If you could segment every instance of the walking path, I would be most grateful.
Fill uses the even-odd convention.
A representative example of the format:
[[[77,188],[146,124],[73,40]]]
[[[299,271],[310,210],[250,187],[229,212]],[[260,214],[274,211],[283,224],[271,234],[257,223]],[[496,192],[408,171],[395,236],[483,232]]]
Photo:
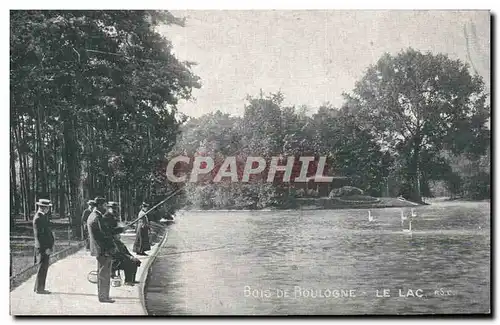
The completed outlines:
[[[33,292],[34,284],[36,275],[33,276],[10,293],[10,314],[14,316],[29,315],[114,315],[146,315],[142,300],[145,279],[153,257],[157,254],[159,248],[167,238],[165,234],[165,239],[152,246],[149,256],[137,256],[142,263],[137,272],[136,280],[142,282],[133,286],[111,287],[110,296],[116,303],[99,303],[97,296],[97,285],[89,282],[86,277],[90,271],[97,269],[97,262],[95,257],[90,256],[90,253],[83,249],[74,254],[56,262],[49,267],[46,285],[46,289],[52,292],[48,295],[41,295]],[[121,236],[123,241],[132,253],[134,235]],[[121,276],[123,280],[123,270]]]

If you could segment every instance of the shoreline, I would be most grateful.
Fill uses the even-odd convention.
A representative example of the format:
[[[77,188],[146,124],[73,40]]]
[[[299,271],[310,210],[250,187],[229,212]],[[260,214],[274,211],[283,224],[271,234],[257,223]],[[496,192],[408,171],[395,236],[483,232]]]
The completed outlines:
[[[431,205],[427,203],[422,204],[406,200],[401,200],[397,198],[382,197],[373,202],[362,202],[364,201],[354,202],[347,201],[340,203],[338,201],[327,198],[312,198],[298,199],[294,205],[287,205],[263,208],[261,209],[199,209],[200,208],[192,209],[180,209],[179,212],[189,211],[196,212],[202,212],[206,211],[217,212],[229,212],[242,211],[250,212],[254,211],[256,212],[263,211],[261,212],[280,211],[298,211],[303,210],[307,211],[324,210],[334,210],[357,209],[370,209],[393,208],[405,208]]]
[[[146,305],[146,289],[149,283],[150,276],[152,267],[159,253],[162,248],[166,243],[168,239],[168,227],[165,227],[165,232],[162,239],[158,244],[153,253],[148,260],[145,266],[145,270],[143,271],[139,280],[140,284],[139,285],[138,292],[141,304],[142,309],[145,316],[149,316],[149,314]]]

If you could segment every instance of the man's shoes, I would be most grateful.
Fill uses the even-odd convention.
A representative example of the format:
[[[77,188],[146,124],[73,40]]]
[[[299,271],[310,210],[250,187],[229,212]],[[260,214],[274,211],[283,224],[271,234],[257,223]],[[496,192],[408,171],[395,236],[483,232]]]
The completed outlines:
[[[138,281],[135,280],[131,283],[137,284],[141,282]]]
[[[104,303],[114,303],[115,301],[115,300],[108,298],[106,299],[99,299],[99,302]]]
[[[47,290],[42,290],[38,291],[34,291],[38,294],[50,294],[51,292]]]
[[[125,282],[124,285],[129,286],[134,286],[134,283],[132,282]]]

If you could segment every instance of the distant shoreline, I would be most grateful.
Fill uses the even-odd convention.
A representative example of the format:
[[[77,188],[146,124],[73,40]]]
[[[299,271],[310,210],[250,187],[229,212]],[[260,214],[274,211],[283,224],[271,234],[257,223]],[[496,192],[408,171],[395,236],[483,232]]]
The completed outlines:
[[[291,210],[289,211],[298,210],[328,210],[351,209],[369,209],[399,207],[399,208],[420,206],[429,204],[421,204],[402,199],[385,197],[383,198],[372,198],[377,201],[357,202],[342,201],[328,198],[306,198],[300,199],[290,204],[286,204],[258,209],[254,209],[246,207],[244,208],[232,208],[220,209],[206,208],[208,209],[192,208],[182,209],[179,211],[261,211],[284,211]]]
[[[282,206],[267,207],[259,209],[237,208],[216,209],[212,208],[203,209],[197,208],[186,208],[178,210],[180,212],[185,212],[189,211],[196,212],[209,212],[207,211],[216,212],[235,212],[242,211],[240,212],[259,211],[265,212],[272,211],[292,211],[303,210],[307,211],[324,210],[362,209],[400,208],[407,208],[432,205],[432,204],[445,202],[450,203],[490,203],[492,200],[469,200],[461,198],[454,199],[444,198],[440,198],[426,199],[424,204],[417,203],[407,200],[401,201],[396,198],[377,198],[381,200],[376,203],[351,204],[342,205],[338,204],[324,205],[297,205],[296,207]]]

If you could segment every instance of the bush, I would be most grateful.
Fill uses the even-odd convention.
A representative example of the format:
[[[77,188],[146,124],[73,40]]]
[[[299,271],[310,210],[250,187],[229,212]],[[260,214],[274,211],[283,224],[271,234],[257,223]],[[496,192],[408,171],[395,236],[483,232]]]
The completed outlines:
[[[186,185],[186,198],[192,208],[199,209],[243,209],[264,208],[276,204],[275,196],[276,196],[275,190],[272,184],[264,183],[251,183],[247,184],[233,183],[218,183],[205,185],[192,184]]]
[[[457,173],[452,173],[447,177],[446,182],[446,186],[449,191],[451,194],[452,198],[458,196],[462,195],[463,185],[463,180],[461,176]]]
[[[343,187],[335,189],[332,190],[329,194],[329,198],[346,196],[359,195],[364,195],[364,191],[356,187],[350,186],[343,186]]]
[[[307,189],[307,196],[312,197],[319,197],[319,193],[318,191],[313,189],[309,189],[308,191]]]
[[[485,172],[481,172],[477,174],[469,177],[464,178],[463,191],[465,197],[469,199],[475,200],[479,200],[491,198],[490,189],[490,174]]]
[[[277,203],[276,198],[277,194],[275,189],[272,184],[264,183],[262,184],[258,184],[253,187],[257,187],[258,191],[258,200],[256,204],[256,207],[260,209],[261,208],[269,207],[274,205]]]
[[[300,188],[301,189],[296,190],[295,195],[295,197],[300,198],[302,198],[306,195],[306,191],[304,189]]]

